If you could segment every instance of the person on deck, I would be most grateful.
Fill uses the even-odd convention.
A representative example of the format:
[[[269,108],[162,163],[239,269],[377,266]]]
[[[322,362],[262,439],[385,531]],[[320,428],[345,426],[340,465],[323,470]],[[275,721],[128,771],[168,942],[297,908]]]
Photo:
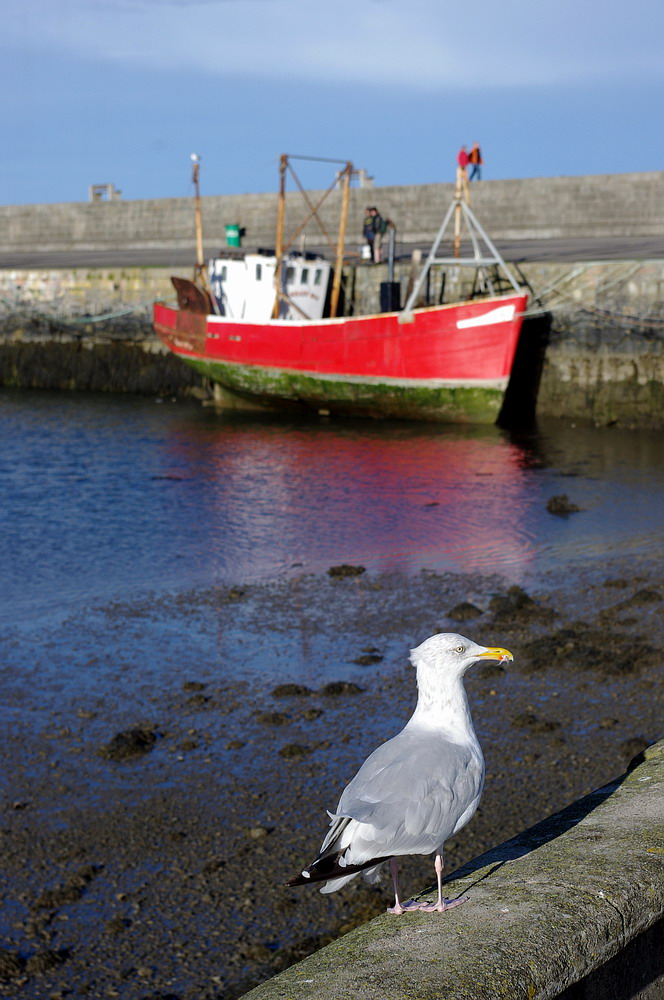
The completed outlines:
[[[479,144],[476,141],[471,148],[469,155],[469,161],[472,166],[469,178],[470,181],[474,179],[481,180],[481,167],[483,161]]]
[[[458,154],[457,161],[458,165],[462,170],[465,176],[467,171],[467,167],[470,160],[469,155],[466,149],[466,145],[463,145],[460,150]]]
[[[387,229],[387,221],[381,216],[376,207],[372,207],[372,211],[374,228],[374,254],[373,259],[375,263],[380,263],[381,259],[381,249],[383,236]]]
[[[389,219],[382,217],[375,206],[365,208],[365,217],[363,231],[364,236],[370,248],[372,263],[381,263],[381,251],[382,239],[388,228],[394,228],[394,223]]]
[[[365,208],[363,231],[364,237],[369,247],[371,261],[375,263],[375,239],[376,233],[373,214],[376,210],[369,206]]]

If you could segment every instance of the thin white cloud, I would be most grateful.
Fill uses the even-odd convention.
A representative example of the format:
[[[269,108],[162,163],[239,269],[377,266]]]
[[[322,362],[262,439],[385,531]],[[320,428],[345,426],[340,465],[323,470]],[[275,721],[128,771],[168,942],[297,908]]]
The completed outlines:
[[[486,0],[463,4],[443,0],[283,0],[58,0],[24,0],[7,19],[17,45],[39,45],[113,63],[159,69],[200,71],[239,81],[251,76],[285,84],[296,109],[298,89],[311,81],[432,89],[464,87],[486,91],[493,87],[586,83],[595,80],[655,77],[662,73],[658,42],[664,21],[659,3],[637,0],[628,7],[622,0],[605,0],[600,8],[583,0],[557,0],[556,4],[539,4],[530,0],[505,0],[500,4]]]

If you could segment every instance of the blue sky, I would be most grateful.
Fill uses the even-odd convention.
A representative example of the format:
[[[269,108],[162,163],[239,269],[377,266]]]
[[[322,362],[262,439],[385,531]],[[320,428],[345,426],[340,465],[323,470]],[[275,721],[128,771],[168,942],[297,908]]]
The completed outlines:
[[[0,50],[3,149],[0,158],[0,204],[85,201],[89,184],[113,183],[126,199],[190,195],[190,152],[201,155],[203,195],[275,190],[278,156],[282,152],[348,159],[374,176],[376,185],[425,183],[452,180],[458,146],[478,140],[483,147],[486,179],[663,170],[664,4],[659,0],[506,0],[502,1],[396,0],[22,0],[4,11]],[[329,172],[313,166],[300,174],[307,187],[326,187]]]

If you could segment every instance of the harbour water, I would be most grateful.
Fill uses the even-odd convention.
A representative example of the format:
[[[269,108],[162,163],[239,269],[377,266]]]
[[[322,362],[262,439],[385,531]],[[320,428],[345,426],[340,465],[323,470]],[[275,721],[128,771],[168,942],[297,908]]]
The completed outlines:
[[[517,584],[546,569],[657,549],[664,540],[661,510],[664,468],[660,433],[576,426],[567,421],[550,421],[522,438],[493,428],[469,428],[227,416],[193,403],[99,395],[4,391],[0,396],[2,436],[0,483],[2,590],[0,621],[29,622],[101,601],[223,583],[233,585],[295,573],[319,572],[335,564],[352,563],[377,572],[422,570],[496,573]],[[564,493],[581,511],[562,516],[547,511],[547,500]]]

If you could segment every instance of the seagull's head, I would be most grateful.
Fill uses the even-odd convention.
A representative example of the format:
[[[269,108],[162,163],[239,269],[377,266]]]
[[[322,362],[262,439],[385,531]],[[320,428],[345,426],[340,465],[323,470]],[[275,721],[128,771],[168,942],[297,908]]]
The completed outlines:
[[[496,646],[488,647],[480,645],[458,633],[440,633],[430,637],[410,652],[411,662],[420,673],[433,674],[440,678],[447,676],[461,677],[475,662],[485,660],[512,661],[514,656],[508,649]]]

